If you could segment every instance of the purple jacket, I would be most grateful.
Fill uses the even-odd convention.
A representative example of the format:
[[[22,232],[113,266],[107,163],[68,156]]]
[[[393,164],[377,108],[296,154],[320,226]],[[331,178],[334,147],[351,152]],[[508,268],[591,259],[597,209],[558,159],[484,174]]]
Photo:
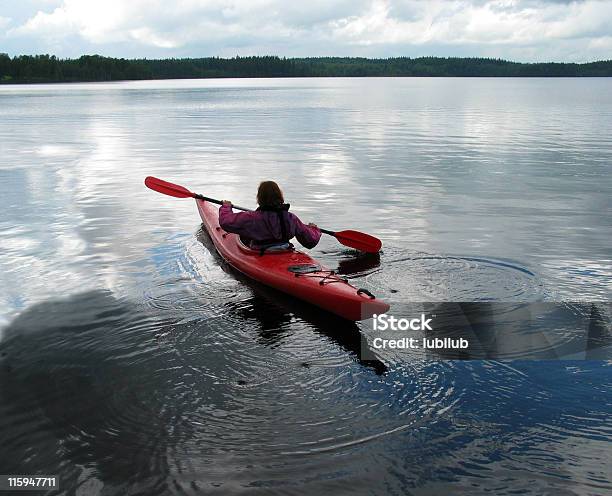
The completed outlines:
[[[270,242],[274,240],[282,241],[282,233],[278,213],[274,211],[260,211],[233,213],[231,206],[221,206],[219,210],[219,224],[225,231],[240,235],[242,239],[252,241],[255,245]],[[295,237],[305,248],[312,248],[317,245],[321,236],[321,230],[303,224],[297,216],[287,211],[283,211],[282,215],[285,220],[288,239]]]

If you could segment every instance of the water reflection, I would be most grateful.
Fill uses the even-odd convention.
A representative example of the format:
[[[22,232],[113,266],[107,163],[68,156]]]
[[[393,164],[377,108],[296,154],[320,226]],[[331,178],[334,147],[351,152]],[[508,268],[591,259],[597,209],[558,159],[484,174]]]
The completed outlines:
[[[194,236],[199,223],[193,202],[161,197],[141,186],[146,174],[167,178],[201,192],[250,206],[259,180],[276,178],[299,217],[332,229],[359,229],[384,239],[384,251],[379,258],[357,256],[326,237],[317,248],[316,257],[395,305],[408,301],[524,302],[574,300],[609,301],[611,284],[609,163],[612,152],[612,94],[606,79],[367,79],[172,81],[0,87],[0,424],[1,473],[59,473],[67,488],[79,487],[83,493],[135,491],[148,494],[275,492],[331,493],[355,486],[373,494],[465,490],[474,493],[610,492],[609,421],[610,366],[600,362],[452,362],[412,357],[367,363],[358,356],[361,327],[324,318],[316,311],[227,272],[219,259]]]
[[[229,293],[199,284],[199,291],[184,295],[184,304],[175,310],[117,300],[108,291],[91,292],[30,307],[11,323],[0,346],[0,416],[11,429],[0,429],[0,458],[6,471],[57,472],[66,488],[103,488],[111,493],[137,489],[148,494],[198,494],[205,487],[236,485],[230,492],[245,492],[252,486],[290,491],[297,480],[305,492],[316,493],[323,477],[336,490],[362,483],[375,493],[391,486],[401,493],[432,479],[431,468],[446,476],[436,484],[484,484],[492,470],[506,472],[508,490],[534,491],[567,483],[567,471],[551,467],[540,455],[553,452],[556,464],[572,464],[574,482],[582,487],[609,487],[602,459],[584,456],[605,450],[607,412],[597,397],[606,394],[610,373],[597,362],[460,362],[394,360],[381,376],[367,364],[356,363],[348,327],[325,328],[330,322],[307,318],[298,307],[288,312],[265,292],[252,299],[251,291]],[[528,463],[543,479],[530,489],[521,468]],[[481,443],[492,436],[499,440],[499,448]],[[509,454],[504,460],[495,455],[497,448]],[[460,467],[469,462],[469,472]]]

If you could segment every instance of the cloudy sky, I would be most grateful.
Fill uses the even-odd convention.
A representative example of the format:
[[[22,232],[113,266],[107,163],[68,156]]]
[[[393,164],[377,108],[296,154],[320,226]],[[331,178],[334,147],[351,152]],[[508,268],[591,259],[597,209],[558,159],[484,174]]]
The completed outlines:
[[[375,57],[436,55],[441,56],[488,56],[523,61],[571,61],[580,62],[612,58],[612,0],[495,0],[446,1],[404,0],[314,0],[302,1],[268,0],[0,0],[0,51],[11,55],[49,53],[64,57],[73,57],[88,53],[125,57],[233,56],[237,55],[322,56],[326,55]]]

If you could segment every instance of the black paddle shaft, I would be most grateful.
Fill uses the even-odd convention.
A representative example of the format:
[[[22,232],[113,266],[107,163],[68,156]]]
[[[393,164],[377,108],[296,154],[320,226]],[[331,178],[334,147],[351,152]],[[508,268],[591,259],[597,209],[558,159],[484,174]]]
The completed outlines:
[[[215,199],[198,194],[194,194],[194,198],[205,201],[215,204],[222,205],[223,201]],[[252,211],[252,209],[241,207],[237,205],[231,204],[232,208],[243,211]]]

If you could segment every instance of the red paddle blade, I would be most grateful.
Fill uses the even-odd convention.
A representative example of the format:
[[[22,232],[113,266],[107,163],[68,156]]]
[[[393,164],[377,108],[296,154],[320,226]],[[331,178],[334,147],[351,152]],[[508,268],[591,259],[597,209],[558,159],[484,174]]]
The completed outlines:
[[[360,251],[371,253],[378,253],[382,246],[382,242],[377,238],[367,234],[351,230],[347,230],[343,231],[335,232],[335,237],[344,245],[354,248]]]
[[[187,189],[182,186],[159,179],[152,176],[148,176],[145,180],[145,185],[149,188],[160,193],[179,198],[184,198],[193,197],[196,195]]]

